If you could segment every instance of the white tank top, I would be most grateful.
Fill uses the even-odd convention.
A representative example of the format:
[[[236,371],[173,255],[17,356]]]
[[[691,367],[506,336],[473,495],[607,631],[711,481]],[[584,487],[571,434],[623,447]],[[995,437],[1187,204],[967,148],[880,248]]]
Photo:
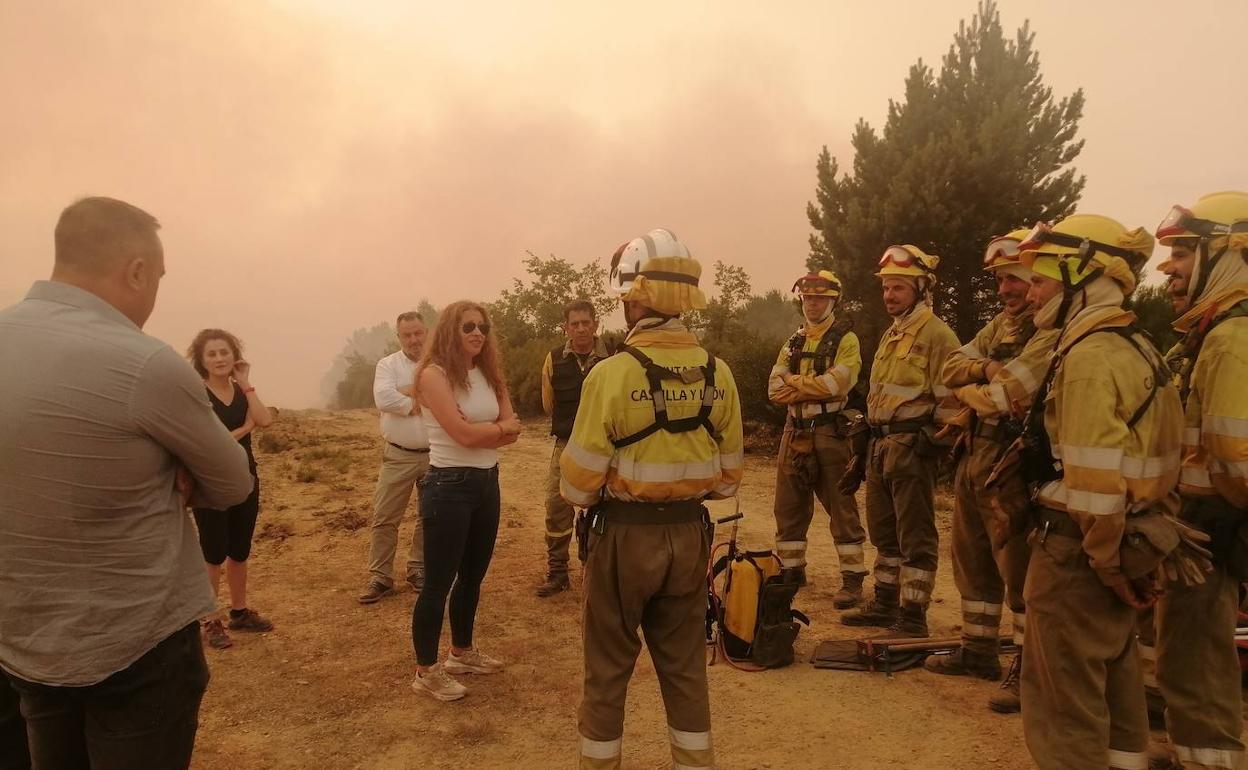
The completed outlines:
[[[439,468],[467,467],[472,468],[492,468],[498,463],[498,451],[492,448],[469,448],[455,442],[437,421],[430,410],[425,408],[422,413],[428,434],[430,451],[430,465]],[[467,390],[454,388],[454,397],[461,411],[470,423],[495,422],[500,414],[497,396],[479,369],[474,368],[468,371],[468,386]]]

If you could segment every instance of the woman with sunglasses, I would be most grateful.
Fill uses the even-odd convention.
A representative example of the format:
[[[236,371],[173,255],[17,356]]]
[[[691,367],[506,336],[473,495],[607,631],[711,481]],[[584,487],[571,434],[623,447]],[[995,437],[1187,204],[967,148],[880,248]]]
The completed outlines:
[[[499,524],[498,448],[515,442],[521,430],[505,384],[499,355],[484,306],[461,300],[443,310],[418,369],[416,383],[430,442],[430,469],[421,482],[420,513],[424,529],[425,585],[413,610],[412,633],[418,668],[411,687],[445,702],[462,698],[468,692],[451,674],[501,672],[503,664],[474,647],[473,630],[482,582],[491,560]],[[439,642],[449,597],[451,648],[445,663],[439,663]]]

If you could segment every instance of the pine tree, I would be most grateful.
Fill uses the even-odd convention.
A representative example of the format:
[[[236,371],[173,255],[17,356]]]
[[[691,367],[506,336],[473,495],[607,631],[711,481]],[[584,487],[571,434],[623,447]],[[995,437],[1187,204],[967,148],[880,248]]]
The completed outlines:
[[[936,308],[963,341],[970,338],[998,309],[992,276],[982,270],[982,256],[989,238],[1036,222],[1060,219],[1073,211],[1086,179],[1070,166],[1084,146],[1075,136],[1084,105],[1082,89],[1058,100],[1043,82],[1033,34],[1025,22],[1012,40],[1004,37],[996,2],[982,0],[969,26],[963,20],[938,74],[920,60],[910,68],[901,102],[890,101],[886,123],[881,134],[860,119],[851,140],[855,152],[852,174],[843,174],[825,146],[817,158],[816,200],[806,208],[814,233],[810,239],[809,269],[834,269],[846,287],[841,311],[850,313],[865,347],[873,348],[887,320],[879,298],[877,259],[889,245],[909,243],[940,256]]]

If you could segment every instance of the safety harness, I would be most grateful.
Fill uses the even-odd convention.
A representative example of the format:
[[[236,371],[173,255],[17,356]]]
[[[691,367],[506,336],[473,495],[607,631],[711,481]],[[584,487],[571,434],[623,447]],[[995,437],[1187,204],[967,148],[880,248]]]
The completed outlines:
[[[1216,306],[1210,308],[1191,332],[1185,336],[1182,342],[1182,353],[1176,373],[1179,377],[1180,392],[1182,403],[1186,404],[1190,391],[1190,381],[1193,370],[1207,335],[1218,325],[1224,321],[1239,317],[1248,317],[1248,299],[1238,303],[1222,313],[1216,315]]]
[[[701,428],[706,430],[714,440],[718,440],[719,435],[710,419],[715,393],[715,357],[708,353],[706,365],[677,371],[659,365],[635,347],[626,345],[620,350],[636,359],[645,370],[656,421],[644,429],[623,438],[612,440],[613,445],[618,449],[638,442],[661,430],[671,433],[685,433]],[[691,385],[701,381],[704,386],[702,402],[697,414],[686,418],[671,419],[668,414],[663,385],[663,381],[675,381],[683,385]]]
[[[1061,461],[1053,457],[1051,442],[1044,425],[1044,405],[1057,371],[1065,357],[1081,342],[1094,334],[1103,333],[1115,334],[1127,340],[1152,370],[1152,386],[1148,394],[1126,422],[1128,430],[1133,429],[1155,400],[1157,394],[1169,379],[1168,368],[1160,356],[1150,356],[1135,337],[1145,333],[1133,323],[1126,326],[1094,329],[1081,335],[1060,355],[1054,355],[1041,386],[1036,393],[1026,418],[1021,436],[1020,471],[1025,482],[1031,487],[1033,495],[1042,484],[1063,478],[1064,473]]]
[[[800,375],[801,361],[808,359],[812,359],[812,371],[817,374],[825,373],[833,361],[841,342],[852,328],[852,323],[848,318],[831,324],[821,337],[814,351],[804,351],[806,336],[803,330],[799,329],[788,341],[787,346],[789,351],[788,368],[791,374]],[[842,407],[857,408],[865,412],[865,401],[853,383],[843,399],[839,397],[827,401],[817,402],[821,413],[809,418],[792,418],[797,427],[813,427],[831,422],[841,410],[829,410],[828,404],[844,400]]]

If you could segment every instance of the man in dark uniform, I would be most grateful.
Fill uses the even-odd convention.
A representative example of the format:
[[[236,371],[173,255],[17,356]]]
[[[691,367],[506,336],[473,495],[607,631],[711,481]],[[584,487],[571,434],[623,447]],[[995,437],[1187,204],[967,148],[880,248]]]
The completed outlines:
[[[571,434],[580,400],[582,382],[592,367],[609,355],[607,345],[597,336],[598,322],[594,306],[586,300],[578,299],[568,304],[563,311],[566,342],[549,351],[543,364],[541,386],[544,412],[551,418],[551,433],[555,438],[546,493],[546,539],[548,567],[546,579],[536,590],[537,596],[545,598],[567,589],[569,585],[568,572],[569,548],[574,528],[574,509],[560,495],[560,457]]]

